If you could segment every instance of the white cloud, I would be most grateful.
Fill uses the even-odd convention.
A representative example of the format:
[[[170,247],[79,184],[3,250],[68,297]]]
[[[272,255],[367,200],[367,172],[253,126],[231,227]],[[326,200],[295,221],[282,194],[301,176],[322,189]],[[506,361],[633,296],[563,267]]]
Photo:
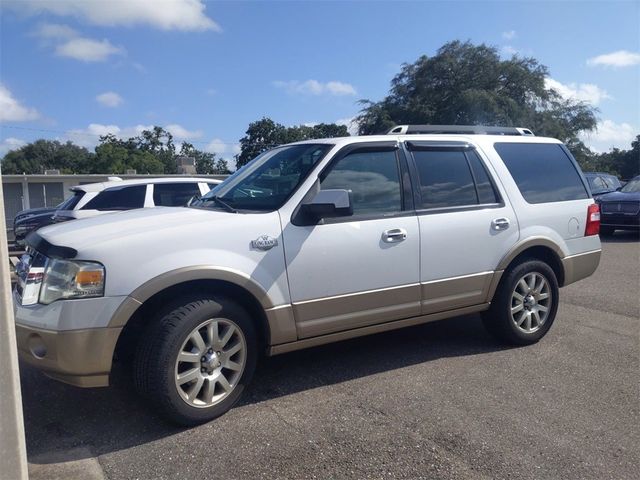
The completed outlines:
[[[222,140],[218,138],[214,138],[213,140],[206,145],[204,149],[206,152],[213,153],[220,157],[232,157],[240,153],[241,149],[239,143],[226,143]]]
[[[123,98],[116,92],[109,91],[103,93],[96,96],[96,101],[104,106],[112,108],[118,107],[120,105],[124,102]]]
[[[19,12],[34,15],[47,13],[60,16],[71,16],[94,25],[107,26],[123,26],[146,25],[165,30],[199,31],[210,30],[218,32],[222,30],[219,25],[205,14],[206,6],[204,0],[130,0],[114,2],[110,0],[4,0],[3,4]]]
[[[121,47],[117,47],[111,44],[108,40],[104,39],[101,41],[80,37],[76,37],[56,46],[55,51],[56,55],[71,58],[82,61],[89,62],[98,62],[107,60],[109,56],[125,52]]]
[[[618,123],[611,120],[604,120],[598,123],[596,131],[582,135],[581,137],[585,144],[595,151],[600,152],[607,151],[615,147],[622,149],[630,149],[631,143],[640,132],[640,128],[636,128],[626,122]]]
[[[510,45],[506,45],[501,48],[502,53],[505,55],[510,56],[516,55],[520,52],[517,49]]]
[[[640,64],[640,53],[627,51],[628,50],[621,50],[597,56],[587,60],[587,66],[600,66],[618,68],[633,66]]]
[[[64,136],[64,140],[70,140],[77,144],[91,149],[99,143],[99,137],[109,134],[114,134],[117,138],[126,139],[140,135],[145,130],[152,130],[154,126],[139,124],[127,127],[120,127],[116,125],[109,125],[94,123],[90,123],[87,128],[68,130]],[[178,140],[187,140],[202,137],[202,131],[191,131],[178,124],[170,124],[164,127],[169,132]],[[178,152],[180,143],[178,142]]]
[[[502,37],[507,40],[511,40],[515,38],[516,36],[516,31],[514,30],[509,30],[511,31],[506,31],[502,33]]]
[[[593,105],[598,105],[601,101],[612,98],[605,90],[594,84],[584,83],[580,84],[574,83],[564,84],[547,76],[545,80],[545,88],[555,90],[559,95],[565,99],[570,99],[587,102]]]
[[[302,82],[296,80],[288,81],[274,81],[273,85],[279,88],[283,89],[292,94],[301,94],[318,95],[327,94],[335,96],[356,95],[356,90],[351,84],[338,81],[331,81],[323,83],[313,79],[310,79]]]
[[[202,131],[198,130],[194,131],[190,131],[178,124],[169,124],[164,128],[168,131],[176,138],[186,140],[200,138],[202,135]]]
[[[11,150],[16,150],[27,143],[23,140],[11,137],[5,139],[0,142],[0,157],[2,157]]]
[[[41,116],[35,109],[26,107],[20,103],[4,85],[0,82],[0,122],[15,121],[28,121],[37,119]]]
[[[66,25],[47,23],[40,25],[33,33],[33,35],[45,39],[65,39],[72,38],[77,36],[77,32],[72,28]]]
[[[350,135],[358,135],[358,124],[356,121],[356,117],[350,117],[348,118],[344,118],[336,120],[335,124],[340,125],[345,125]]]

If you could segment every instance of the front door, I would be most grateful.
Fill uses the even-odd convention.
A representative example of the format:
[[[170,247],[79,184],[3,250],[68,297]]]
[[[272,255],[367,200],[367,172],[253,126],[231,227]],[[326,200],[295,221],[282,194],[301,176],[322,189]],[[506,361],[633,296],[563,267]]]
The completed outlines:
[[[306,338],[414,316],[420,313],[419,262],[419,238],[418,221],[412,209],[412,197],[405,194],[403,181],[408,182],[406,162],[395,144],[385,142],[338,153],[335,160],[319,175],[320,189],[346,189],[352,192],[354,216],[324,220],[313,226],[297,226],[288,222],[283,231],[286,262],[291,296],[299,338]]]

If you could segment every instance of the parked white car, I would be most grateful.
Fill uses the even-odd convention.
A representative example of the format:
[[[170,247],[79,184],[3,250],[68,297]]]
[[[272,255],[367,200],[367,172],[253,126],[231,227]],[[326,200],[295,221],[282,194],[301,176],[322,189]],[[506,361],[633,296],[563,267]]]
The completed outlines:
[[[600,260],[599,212],[579,167],[561,141],[533,136],[527,129],[472,127],[404,127],[389,135],[312,140],[278,147],[262,154],[190,207],[146,209],[47,227],[28,236],[29,251],[20,264],[20,281],[14,293],[18,347],[22,358],[60,380],[83,387],[107,386],[114,359],[132,363],[136,388],[169,419],[187,425],[207,421],[227,411],[239,399],[262,354],[273,355],[368,334],[478,312],[490,332],[506,343],[524,345],[539,341],[551,328],[559,305],[559,288],[593,274]]]
[[[20,212],[15,216],[13,228],[16,244],[21,247],[24,243],[24,238],[32,231],[47,225],[80,218],[85,218],[118,211],[159,206],[183,206],[191,199],[203,195],[222,181],[213,179],[185,177],[144,178],[124,181],[116,177],[111,181],[80,185],[71,188],[72,195],[55,208],[29,210]]]

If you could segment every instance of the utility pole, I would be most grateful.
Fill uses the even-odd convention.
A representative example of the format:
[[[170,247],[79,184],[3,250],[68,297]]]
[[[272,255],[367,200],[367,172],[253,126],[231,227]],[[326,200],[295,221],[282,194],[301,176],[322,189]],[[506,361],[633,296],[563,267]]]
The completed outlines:
[[[2,182],[0,181],[0,241],[0,366],[0,431],[0,463],[2,469],[0,476],[7,479],[24,480],[28,479],[24,425],[15,329],[11,293],[11,287],[8,251]]]

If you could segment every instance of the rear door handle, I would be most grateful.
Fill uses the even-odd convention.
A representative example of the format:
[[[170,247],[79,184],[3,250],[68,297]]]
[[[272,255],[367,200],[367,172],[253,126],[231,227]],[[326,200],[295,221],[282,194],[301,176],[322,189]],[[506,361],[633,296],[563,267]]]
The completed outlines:
[[[384,242],[389,243],[404,241],[407,237],[407,230],[400,228],[391,229],[384,231],[382,237]]]
[[[492,229],[495,230],[505,230],[509,227],[510,223],[509,219],[507,218],[497,218],[492,221]]]

